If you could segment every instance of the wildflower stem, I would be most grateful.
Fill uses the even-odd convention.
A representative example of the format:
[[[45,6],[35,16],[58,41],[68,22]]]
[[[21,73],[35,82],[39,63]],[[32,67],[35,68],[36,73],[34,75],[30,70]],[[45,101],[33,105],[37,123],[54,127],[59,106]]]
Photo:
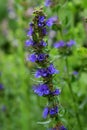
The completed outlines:
[[[73,92],[72,87],[70,80],[69,70],[68,59],[66,56],[65,61],[66,66],[67,78],[67,83],[71,94],[74,106],[74,110],[77,121],[79,128],[79,130],[82,130],[82,127],[80,119],[79,114],[77,110],[76,101],[76,99]]]

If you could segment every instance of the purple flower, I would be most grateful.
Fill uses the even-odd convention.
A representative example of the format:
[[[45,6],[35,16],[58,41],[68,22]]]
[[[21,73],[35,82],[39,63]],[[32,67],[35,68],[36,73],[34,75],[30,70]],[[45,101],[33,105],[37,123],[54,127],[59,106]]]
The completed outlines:
[[[73,47],[71,46],[75,45],[75,41],[73,40],[69,40],[71,41],[67,42],[66,46],[67,44],[67,47]]]
[[[45,26],[44,25],[44,23],[45,17],[43,16],[39,16],[38,26],[41,27]]]
[[[39,96],[45,96],[50,94],[50,91],[48,85],[44,84],[40,84],[38,85],[33,87],[34,93],[35,93]]]
[[[65,46],[65,42],[64,41],[60,41],[54,44],[55,49],[56,48],[60,48]]]
[[[30,23],[30,27],[28,33],[27,31],[27,36],[32,36],[34,29],[33,30],[33,25],[34,24]]]
[[[50,75],[59,73],[59,71],[54,68],[53,64],[50,64],[50,65],[47,70],[48,71],[48,75],[49,73]]]
[[[68,130],[63,126],[62,126],[58,129],[61,130]]]
[[[47,107],[44,109],[43,114],[43,118],[47,118],[48,115],[53,116],[55,116],[58,112],[58,106],[55,106],[51,108]]]
[[[39,20],[42,24],[44,22],[45,18],[44,16],[39,16]]]
[[[28,59],[29,60],[32,62],[40,61],[38,62],[40,62],[45,60],[47,55],[47,54],[42,53],[40,54],[31,54]]]
[[[49,113],[49,109],[50,108],[46,107],[43,112],[43,118],[46,119]]]
[[[49,64],[51,65],[47,68],[38,69],[35,74],[35,77],[38,78],[42,76],[43,77],[49,77],[47,76],[52,75],[58,73],[59,71],[54,68],[53,64]]]
[[[47,35],[47,30],[44,26],[44,28],[42,28],[42,33],[43,35]]]
[[[37,59],[36,55],[35,54],[31,54],[29,58],[29,59],[31,62],[35,62]]]
[[[38,22],[38,26],[41,27],[45,26],[44,25],[44,23]]]
[[[52,92],[50,90],[48,85],[46,84],[41,84],[37,85],[33,87],[34,93],[35,93],[39,96],[45,96],[49,95],[53,96],[58,95],[60,94],[60,90],[58,89],[57,89]]]
[[[38,69],[35,74],[36,79],[37,78],[40,78],[41,76],[41,69]]]
[[[46,77],[48,74],[46,69],[44,68],[40,69],[38,69],[35,74],[36,79],[37,78],[40,78],[42,75],[42,77]]]
[[[25,46],[29,47],[29,46],[33,45],[33,40],[31,38],[30,40],[26,40],[25,42]]]
[[[58,95],[61,93],[60,89],[55,89],[52,93],[53,96]]]
[[[52,107],[54,108],[50,108],[49,113],[52,117],[53,116],[57,114],[58,112],[58,107],[56,106]]]
[[[4,88],[2,84],[0,82],[0,90],[3,90]]]
[[[50,18],[46,21],[46,25],[49,27],[53,25],[58,19],[58,18],[59,17],[55,16]]]
[[[52,5],[52,0],[45,0],[45,6],[47,6],[47,7]]]
[[[47,46],[47,43],[42,40],[39,44],[42,46],[45,46],[43,47]]]
[[[73,74],[74,75],[78,75],[78,71],[73,71],[72,75]]]
[[[40,54],[39,54],[37,58],[38,61],[42,61],[45,60],[46,56],[46,54],[42,54],[44,53]]]

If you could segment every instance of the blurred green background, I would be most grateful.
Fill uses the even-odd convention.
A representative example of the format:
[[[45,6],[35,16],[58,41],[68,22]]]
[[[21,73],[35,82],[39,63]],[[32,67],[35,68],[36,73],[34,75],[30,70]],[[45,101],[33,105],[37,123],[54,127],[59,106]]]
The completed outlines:
[[[3,90],[0,90],[0,130],[44,130],[48,128],[49,124],[44,123],[40,124],[37,123],[47,121],[50,119],[44,120],[42,117],[42,113],[43,109],[46,104],[46,99],[42,97],[39,97],[33,93],[32,89],[32,85],[36,82],[33,74],[35,65],[31,63],[26,61],[27,50],[25,48],[25,40],[27,39],[26,34],[26,30],[29,26],[29,23],[32,19],[32,13],[35,7],[45,6],[44,5],[45,0],[0,0],[0,58],[0,83],[3,84],[4,88]],[[60,70],[60,74],[55,77],[55,85],[62,89],[62,92],[59,98],[60,103],[61,102],[63,109],[61,113],[61,120],[69,130],[79,130],[79,129],[74,112],[74,106],[72,100],[72,98],[66,83],[62,78],[66,76],[65,71],[65,63],[63,59],[54,60],[58,54],[56,49],[54,49],[52,45],[57,41],[62,39],[66,41],[70,39],[74,39],[76,41],[76,45],[73,49],[73,54],[69,57],[69,61],[70,73],[72,78],[71,83],[72,81],[72,88],[76,98],[77,103],[77,107],[82,124],[83,130],[87,130],[87,0],[54,0],[57,4],[52,7],[48,8],[44,7],[44,11],[48,18],[57,15],[59,19],[58,27],[54,27],[49,30],[48,37],[48,41],[50,52],[51,59],[53,60],[56,67]],[[75,70],[78,71],[79,75],[75,76],[71,73]],[[63,32],[62,30],[63,36],[61,35],[59,27],[62,26]]]

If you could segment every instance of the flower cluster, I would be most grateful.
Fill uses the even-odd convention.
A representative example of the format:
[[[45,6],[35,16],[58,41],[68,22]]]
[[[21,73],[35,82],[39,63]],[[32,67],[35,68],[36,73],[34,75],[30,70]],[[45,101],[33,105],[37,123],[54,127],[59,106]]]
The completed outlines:
[[[56,106],[50,107],[52,108],[47,107],[44,109],[43,114],[43,118],[45,118],[49,115],[48,114],[52,117],[54,117],[54,114],[55,116],[58,112],[58,106],[54,105]]]
[[[50,64],[50,66],[46,68],[41,68],[36,71],[35,76],[36,78],[43,77],[49,77],[53,75],[54,74],[58,73],[59,71],[54,68],[53,64]]]
[[[49,60],[49,56],[46,46],[47,48],[47,44],[44,40],[44,36],[47,35],[47,28],[52,26],[58,19],[56,16],[50,18],[46,20],[46,17],[43,12],[41,8],[40,10],[34,12],[35,17],[34,18],[32,22],[31,24],[30,22],[30,26],[27,33],[27,36],[29,36],[29,39],[26,40],[25,45],[27,47],[32,48],[33,52],[32,54],[28,55],[27,59],[32,62],[37,63],[38,67],[36,72],[35,73],[35,77],[38,78],[42,78],[43,80],[41,84],[35,85],[34,84],[33,89],[34,93],[38,95],[39,96],[43,96],[48,98],[48,101],[49,105],[47,105],[43,112],[43,118],[46,118],[49,114],[51,118],[52,117],[55,117],[58,113],[58,105],[56,101],[53,100],[55,100],[55,96],[59,95],[60,94],[60,90],[55,88],[54,87],[52,82],[53,78],[53,74],[54,75],[60,72],[59,71],[55,69],[54,65]],[[54,102],[51,102],[51,98],[53,101]]]
[[[26,40],[25,45],[25,46],[30,48],[30,52],[32,53],[27,56],[27,60],[32,62],[36,63],[38,67],[34,75],[36,78],[40,78],[40,84],[35,84],[33,87],[33,89],[34,93],[38,95],[38,96],[42,96],[47,98],[48,100],[48,102],[46,106],[43,111],[43,118],[47,118],[49,116],[56,119],[56,118],[58,115],[59,109],[58,104],[58,100],[57,102],[56,96],[60,95],[61,91],[57,88],[54,87],[53,82],[54,75],[59,73],[59,69],[58,71],[54,66],[52,62],[50,62],[49,56],[47,48],[47,44],[44,38],[48,33],[47,31],[48,27],[50,27],[54,24],[55,24],[58,19],[59,18],[55,16],[50,18],[46,20],[46,17],[44,13],[43,12],[42,8],[38,10],[35,10],[34,13],[34,18],[32,22],[31,24],[30,22],[30,26],[27,33],[27,36],[29,36],[29,39]],[[62,128],[61,130],[63,130]]]
[[[39,96],[48,96],[48,95],[52,96],[59,95],[60,94],[60,90],[58,89],[56,89],[52,91],[50,90],[48,85],[46,84],[41,84],[33,86],[34,93],[35,93]]]
[[[61,41],[58,42],[54,44],[54,47],[57,48],[69,47],[73,47],[71,46],[75,45],[75,41],[73,40],[71,40],[66,43],[65,42],[61,40]]]
[[[68,55],[72,54],[72,46],[76,44],[77,43],[73,40],[67,41],[69,42],[65,42],[62,40],[54,44],[54,47],[58,49],[60,54]]]
[[[35,54],[31,54],[29,57],[29,60],[32,62],[37,62],[35,61],[40,62],[46,60],[46,59],[48,56],[48,55],[43,53],[37,54],[33,53]]]

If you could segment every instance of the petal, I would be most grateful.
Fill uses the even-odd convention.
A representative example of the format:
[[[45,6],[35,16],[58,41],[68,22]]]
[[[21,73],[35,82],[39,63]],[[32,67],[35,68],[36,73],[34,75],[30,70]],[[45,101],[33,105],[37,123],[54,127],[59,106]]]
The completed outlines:
[[[54,16],[50,18],[46,21],[46,25],[49,27],[53,25],[58,19],[58,17],[56,16]]]
[[[41,76],[41,74],[39,70],[37,70],[35,74],[36,79],[37,78],[40,78]]]
[[[52,95],[56,96],[54,95],[59,95],[61,93],[60,89],[57,89],[53,91],[52,94]]]
[[[54,44],[55,49],[56,48],[60,48],[65,46],[65,42],[64,41],[60,41]]]
[[[45,6],[47,6],[47,7],[52,5],[52,4],[51,0],[45,0]]]
[[[29,39],[31,40],[26,40],[25,42],[25,46],[28,46],[26,47],[33,45],[33,40]]]
[[[50,108],[46,107],[43,112],[43,118],[46,119],[48,115],[49,111],[49,109]]]
[[[73,40],[70,40],[69,43],[68,41],[66,45],[69,47],[71,47],[77,43]]]
[[[29,59],[31,62],[35,62],[37,59],[36,55],[35,54],[31,54],[29,58]]]

